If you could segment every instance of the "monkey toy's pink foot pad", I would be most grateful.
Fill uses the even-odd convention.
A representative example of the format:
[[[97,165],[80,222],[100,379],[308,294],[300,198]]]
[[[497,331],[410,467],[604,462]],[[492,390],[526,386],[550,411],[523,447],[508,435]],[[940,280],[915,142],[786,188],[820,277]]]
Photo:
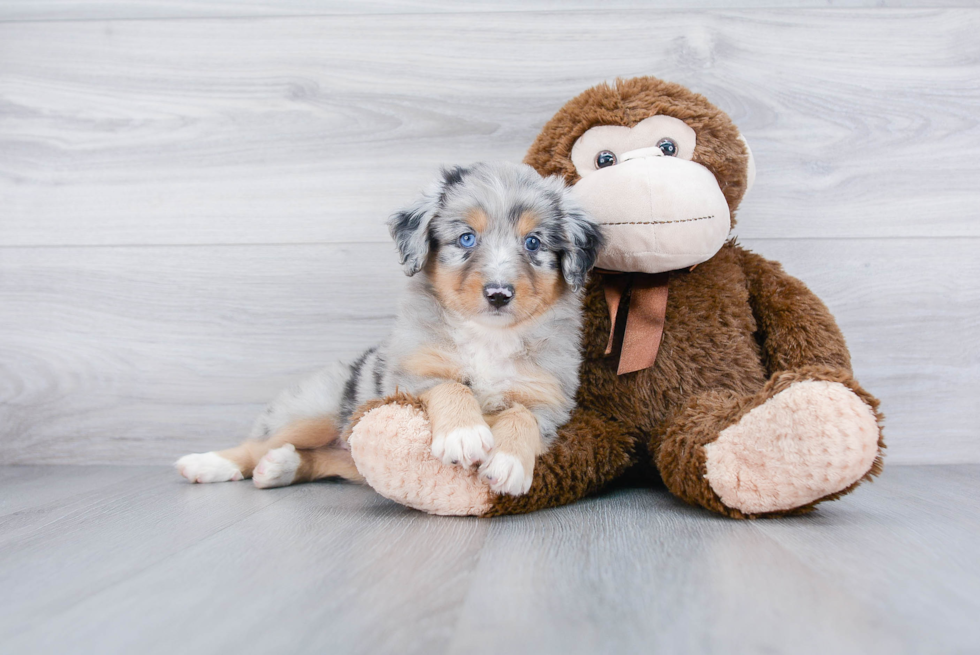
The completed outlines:
[[[491,495],[489,487],[478,478],[476,469],[466,469],[456,466],[445,466],[431,455],[432,438],[429,421],[422,410],[415,406],[389,403],[370,410],[354,425],[348,441],[356,467],[368,484],[380,494],[401,504],[433,514],[450,515],[483,515],[490,507]]]
[[[789,510],[804,506],[826,496],[844,490],[862,478],[871,468],[878,454],[879,429],[874,411],[845,385],[835,382],[808,380],[795,383],[745,414],[738,422],[721,431],[717,440],[705,446],[707,481],[725,505],[752,514]]]

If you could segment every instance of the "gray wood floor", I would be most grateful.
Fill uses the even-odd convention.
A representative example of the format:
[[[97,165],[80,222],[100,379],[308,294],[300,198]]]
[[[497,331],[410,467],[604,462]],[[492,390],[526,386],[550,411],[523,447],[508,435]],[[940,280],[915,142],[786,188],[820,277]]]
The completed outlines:
[[[329,482],[260,492],[246,482],[190,486],[162,467],[0,467],[0,651],[6,653],[497,653],[889,653],[980,653],[980,465],[891,466],[878,481],[812,515],[786,520],[735,522],[685,506],[660,489],[623,489],[558,510],[492,520],[430,517],[392,504],[363,487]]]

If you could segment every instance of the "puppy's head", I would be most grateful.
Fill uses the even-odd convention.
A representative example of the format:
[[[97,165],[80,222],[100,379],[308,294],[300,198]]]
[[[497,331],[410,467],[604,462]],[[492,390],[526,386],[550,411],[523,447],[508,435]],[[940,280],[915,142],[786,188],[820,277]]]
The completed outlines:
[[[437,183],[412,206],[392,216],[388,223],[408,276],[423,271],[433,291],[445,307],[464,317],[495,325],[514,325],[541,314],[568,290],[581,288],[596,258],[602,239],[597,227],[569,197],[563,179],[556,177],[543,178],[527,165],[495,163],[445,169]]]

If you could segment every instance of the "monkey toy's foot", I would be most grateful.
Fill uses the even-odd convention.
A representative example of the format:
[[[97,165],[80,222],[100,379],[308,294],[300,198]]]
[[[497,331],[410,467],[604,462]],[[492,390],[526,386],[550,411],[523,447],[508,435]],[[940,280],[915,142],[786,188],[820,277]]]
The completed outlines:
[[[835,381],[809,379],[794,382],[756,406],[720,432],[717,439],[704,445],[705,479],[723,504],[748,515],[794,510],[846,490],[859,481],[872,469],[879,452],[879,428],[874,409],[846,385]]]

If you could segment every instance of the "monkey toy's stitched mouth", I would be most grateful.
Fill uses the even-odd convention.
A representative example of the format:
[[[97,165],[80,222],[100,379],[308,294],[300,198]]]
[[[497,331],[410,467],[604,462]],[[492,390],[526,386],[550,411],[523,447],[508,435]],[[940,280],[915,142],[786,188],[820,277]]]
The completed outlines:
[[[607,241],[595,265],[612,270],[652,273],[688,268],[713,256],[724,243],[731,229],[731,219],[727,200],[710,170],[696,162],[670,157],[652,156],[629,160],[624,163],[600,169],[584,177],[573,186],[573,195],[601,226]]]
[[[639,225],[658,225],[693,222],[697,221],[714,219],[715,215],[710,215],[692,218],[667,220],[639,221],[627,221],[604,223],[600,223],[600,225],[605,226]]]

